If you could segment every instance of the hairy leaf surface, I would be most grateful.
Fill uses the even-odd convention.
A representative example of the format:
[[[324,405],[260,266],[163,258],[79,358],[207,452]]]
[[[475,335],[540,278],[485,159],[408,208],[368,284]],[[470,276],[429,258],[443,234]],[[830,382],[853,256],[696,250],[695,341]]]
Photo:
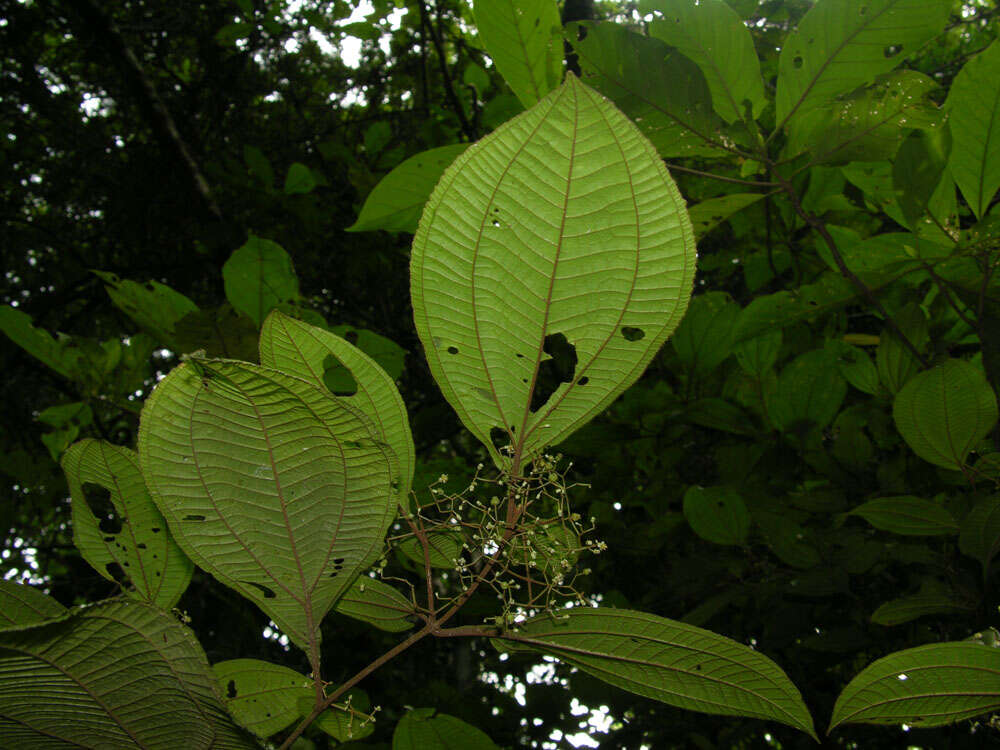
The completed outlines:
[[[411,287],[416,325],[435,379],[467,427],[503,462],[495,443],[508,444],[525,460],[561,440],[590,419],[637,378],[677,324],[687,304],[694,268],[694,237],[679,194],[651,145],[617,109],[571,75],[563,86],[532,108],[471,147],[447,170],[426,208],[412,248]],[[540,372],[556,351],[561,358],[560,383],[543,403],[534,403]]]

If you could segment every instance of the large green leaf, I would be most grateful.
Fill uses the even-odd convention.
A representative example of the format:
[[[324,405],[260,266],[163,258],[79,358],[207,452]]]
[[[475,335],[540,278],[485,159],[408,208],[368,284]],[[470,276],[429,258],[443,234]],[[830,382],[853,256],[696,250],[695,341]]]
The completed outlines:
[[[205,655],[193,634],[168,613],[138,602],[112,601],[82,609],[63,619],[25,628],[0,631],[0,735],[6,748],[69,748],[193,750],[251,749],[257,746],[234,725],[222,706]]]
[[[880,497],[865,503],[851,510],[850,515],[860,516],[877,529],[904,535],[932,535],[955,534],[959,531],[958,523],[945,508],[935,502],[914,496]]]
[[[979,220],[985,215],[1000,185],[1000,42],[994,41],[988,48],[970,60],[955,77],[945,105],[950,112],[949,125],[953,139],[950,163],[951,171],[964,197]]]
[[[439,147],[419,153],[407,159],[397,166],[375,186],[366,198],[356,222],[345,230],[353,232],[377,230],[415,232],[424,206],[444,170],[469,145],[463,143]]]
[[[16,583],[12,581],[0,580],[0,629],[15,626],[31,625],[66,614],[66,609],[54,599],[39,590],[27,585]]]
[[[362,413],[314,384],[271,369],[227,360],[197,360],[175,369],[159,385],[144,405],[139,436],[139,452],[144,476],[178,543],[195,563],[260,606],[296,644],[304,648],[318,645],[320,621],[356,576],[379,556],[395,507],[400,479],[394,454]]]
[[[562,75],[563,46],[561,36],[561,21],[555,0],[475,0],[473,7],[479,37],[503,77],[525,107],[531,107],[559,85]]]
[[[867,723],[892,725],[937,726],[971,718],[1000,708],[1000,649],[973,642],[954,642],[927,645],[893,653],[869,665],[846,686],[836,701],[829,730],[846,723]]]
[[[727,122],[758,117],[765,105],[764,90],[759,61],[749,30],[734,10],[722,0],[647,0],[641,5],[644,11],[661,11],[663,18],[649,23],[649,34],[676,48],[699,66],[710,88],[714,110]]]
[[[750,515],[740,495],[730,488],[724,487],[706,487],[693,486],[686,491],[683,501],[683,512],[693,531],[707,541],[722,545],[739,545],[745,542],[751,523]]]
[[[960,531],[959,546],[962,553],[978,560],[982,564],[985,577],[993,559],[1000,550],[1000,496],[994,495],[978,502],[963,520]]]
[[[438,713],[433,708],[415,708],[406,713],[398,723],[393,735],[392,750],[496,750],[496,746],[484,732],[453,716]]]
[[[714,714],[746,716],[777,721],[795,727],[815,738],[812,719],[797,689],[773,661],[746,646],[712,632],[645,613],[621,609],[575,608],[559,613],[557,618],[545,615],[522,623],[499,637],[510,650],[531,651],[551,655],[610,684],[677,707]]]
[[[406,506],[414,472],[415,454],[406,408],[392,379],[374,360],[340,336],[274,311],[265,319],[260,335],[260,358],[261,364],[308,381],[320,389],[327,389],[336,372],[331,377],[331,369],[346,368],[346,382],[353,387],[353,394],[337,396],[370,419],[380,439],[389,445],[398,460],[401,481],[398,490],[398,501]]]
[[[691,377],[699,377],[711,372],[731,354],[736,320],[742,310],[726,292],[708,292],[693,297],[686,314],[677,328],[671,341],[680,361]]]
[[[234,659],[214,664],[212,668],[226,706],[236,722],[259,737],[265,738],[286,728],[301,716],[298,704],[300,697],[315,700],[315,690],[312,680],[287,667],[254,659]]]
[[[187,588],[193,572],[192,563],[176,544],[167,529],[166,521],[152,500],[140,470],[138,456],[134,451],[102,441],[86,439],[71,446],[61,460],[71,494],[74,542],[83,557],[105,578],[117,582],[123,574],[134,589],[126,590],[129,595],[165,609],[173,607]]]
[[[916,454],[928,462],[950,469],[961,469],[969,452],[993,428],[998,416],[996,398],[981,369],[963,360],[951,359],[913,377],[896,396],[893,407],[893,416],[900,433]]]
[[[355,579],[350,588],[345,592],[336,605],[335,611],[339,613],[370,624],[382,630],[390,632],[402,632],[412,628],[415,620],[413,603],[395,588],[380,580],[361,575]]]
[[[299,296],[299,284],[290,257],[285,250],[274,242],[251,235],[246,244],[234,251],[222,268],[226,296],[233,308],[248,315],[258,327],[269,312],[279,305],[298,302]]]
[[[942,30],[947,22],[951,5],[945,0],[819,0],[806,14],[785,41],[780,54],[776,98],[776,116],[779,126],[796,113],[804,115],[871,81],[878,75],[892,70],[927,41]]]
[[[637,379],[683,315],[690,292],[695,263],[693,235],[680,195],[651,145],[623,115],[597,93],[570,75],[561,88],[466,151],[446,172],[427,205],[412,248],[411,284],[415,321],[433,376],[467,427],[490,448],[495,461],[503,463],[494,441],[510,443],[524,460],[563,439],[595,415]],[[540,375],[559,375],[560,385],[543,400],[537,392]],[[546,373],[556,353],[562,365]]]
[[[154,337],[160,344],[172,344],[175,325],[186,315],[197,310],[197,306],[186,296],[166,285],[154,280],[141,284],[132,280],[122,279],[114,273],[95,271],[96,275],[104,281],[108,293],[114,303],[140,326]]]
[[[614,23],[588,23],[569,26],[568,37],[578,57],[584,81],[608,97],[631,118],[663,157],[678,156],[727,156],[723,145],[729,138],[724,134],[725,122],[713,111],[711,94],[705,77],[695,63],[660,40],[643,36]]]

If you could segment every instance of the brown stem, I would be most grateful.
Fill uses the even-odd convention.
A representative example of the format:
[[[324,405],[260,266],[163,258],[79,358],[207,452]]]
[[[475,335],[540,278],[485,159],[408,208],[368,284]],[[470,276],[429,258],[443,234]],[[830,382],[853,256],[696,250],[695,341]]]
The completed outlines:
[[[736,178],[727,177],[699,170],[681,166],[667,162],[665,163],[669,170],[674,170],[729,183],[738,184],[755,187],[778,187],[780,183],[774,182],[753,181]]]
[[[893,318],[875,296],[873,292],[847,265],[825,223],[817,216],[805,210],[791,182],[775,173],[775,177],[788,197],[797,215],[817,232],[827,246],[842,276],[850,281],[871,306],[878,311],[887,326],[923,367],[928,367],[928,362],[913,343],[905,336]]]

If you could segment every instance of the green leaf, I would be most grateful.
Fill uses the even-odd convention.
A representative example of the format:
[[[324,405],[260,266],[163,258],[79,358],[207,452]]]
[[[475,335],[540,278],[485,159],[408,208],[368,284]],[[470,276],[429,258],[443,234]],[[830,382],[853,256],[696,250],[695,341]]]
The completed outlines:
[[[264,186],[269,189],[273,186],[274,180],[274,173],[271,164],[260,148],[250,145],[244,145],[243,150],[244,161],[250,173],[259,179]]]
[[[990,432],[998,418],[996,398],[981,369],[963,360],[951,359],[913,377],[896,396],[893,407],[893,415],[898,430],[912,450],[926,461],[948,469],[961,469],[970,450]]]
[[[683,501],[683,512],[693,531],[699,536],[707,541],[722,545],[741,545],[745,543],[751,524],[750,515],[741,497],[732,489],[725,487],[707,487],[692,486],[686,491]]]
[[[725,399],[710,397],[691,402],[685,407],[684,416],[690,422],[709,428],[742,435],[755,435],[757,431],[745,412]]]
[[[949,16],[950,3],[940,0],[822,0],[812,6],[783,44],[779,59],[776,99],[776,118],[780,127],[797,112],[802,116],[863,85],[870,83],[877,75],[889,72],[944,28]]]
[[[946,127],[935,130],[915,131],[904,140],[895,157],[893,165],[893,185],[897,193],[899,206],[910,226],[915,226],[929,209],[930,202],[943,179],[951,179],[946,172],[949,154],[952,144],[950,132]]]
[[[428,532],[428,551],[431,568],[450,569],[455,568],[455,561],[463,552],[463,535],[457,531],[442,530]],[[416,537],[409,537],[400,542],[398,546],[399,552],[419,566],[422,571],[425,560],[424,547]]]
[[[705,200],[688,207],[689,216],[693,226],[696,238],[700,240],[703,236],[734,214],[755,203],[764,197],[764,193],[735,193]]]
[[[248,315],[258,327],[269,312],[279,305],[298,302],[299,296],[298,280],[288,254],[276,243],[251,235],[246,244],[234,251],[222,268],[226,296],[233,308]]]
[[[994,41],[987,49],[974,57],[959,71],[952,84],[946,104],[950,114],[949,125],[953,139],[950,162],[951,171],[958,186],[977,219],[981,219],[986,213],[1000,185],[1000,42]]]
[[[848,723],[863,723],[925,727],[940,726],[1000,709],[1000,649],[973,642],[952,642],[921,646],[893,653],[869,665],[846,686],[836,701],[829,730]]]
[[[0,733],[8,747],[87,747],[128,750],[214,749],[248,750],[257,746],[233,724],[215,692],[215,683],[204,654],[194,635],[171,615],[139,602],[111,601],[80,610],[60,620],[0,633]]]
[[[385,533],[394,515],[399,478],[396,458],[362,413],[313,384],[270,369],[233,361],[200,360],[178,367],[162,380],[144,405],[139,434],[139,454],[144,476],[179,545],[197,565],[260,606],[299,647],[318,644],[322,619],[360,571],[368,568],[381,552]]]
[[[340,337],[350,342],[376,362],[390,377],[394,381],[398,380],[402,374],[407,352],[392,340],[368,330],[360,329],[346,325],[328,327],[330,331]]]
[[[959,539],[959,548],[963,554],[974,558],[981,562],[985,576],[993,559],[1000,550],[1000,496],[994,495],[978,502],[962,522]]]
[[[731,353],[736,320],[742,310],[726,292],[708,292],[693,297],[686,313],[676,330],[671,341],[681,363],[688,372],[689,377],[696,378],[706,375],[722,363]]]
[[[393,735],[392,750],[497,750],[497,747],[487,735],[475,727],[453,716],[438,713],[433,708],[415,708],[406,713],[398,723]]]
[[[727,156],[723,147],[725,122],[713,112],[711,95],[704,75],[693,62],[660,40],[642,36],[614,23],[571,24],[567,31],[568,40],[577,54],[584,81],[609,98],[632,119],[662,157],[679,156]],[[579,40],[581,30],[587,33]],[[685,81],[683,86],[677,85],[677,81]]]
[[[0,330],[5,334],[18,346],[53,370],[67,378],[72,379],[78,370],[81,356],[79,350],[72,347],[70,339],[64,338],[56,339],[46,330],[34,327],[30,315],[13,307],[0,305]]]
[[[678,50],[698,65],[708,83],[715,111],[728,123],[741,119],[751,120],[760,115],[765,105],[764,89],[758,57],[749,30],[737,14],[722,0],[649,0],[643,4],[643,11],[662,11],[663,19],[652,21],[648,27],[650,36],[660,39]]]
[[[337,603],[335,611],[339,613],[367,623],[387,632],[401,632],[413,628],[414,604],[393,587],[380,580],[361,575],[352,584]]]
[[[348,692],[344,702],[332,705],[316,718],[312,726],[319,729],[340,742],[346,742],[361,739],[373,733],[375,728],[373,716],[355,708],[360,702],[366,703],[365,710],[367,710],[367,698],[361,701],[359,697],[364,696],[363,691],[353,690]],[[303,716],[310,716],[314,703],[314,698],[301,697],[298,703],[299,709]],[[346,700],[351,699],[350,705]]]
[[[811,536],[800,524],[783,514],[771,511],[755,510],[752,516],[767,544],[777,557],[790,566],[801,569],[808,569],[820,564],[821,559]]]
[[[883,330],[876,353],[876,364],[881,382],[891,394],[896,394],[920,370],[920,363],[909,348],[905,346],[895,332],[886,326]],[[894,319],[901,332],[919,351],[923,350],[929,339],[927,318],[921,306],[913,300],[897,312]]]
[[[779,377],[777,391],[768,402],[769,414],[776,427],[783,432],[802,435],[814,430],[820,430],[830,423],[836,415],[846,394],[847,386],[826,350],[817,349],[799,356],[783,369]]]
[[[904,535],[934,535],[957,534],[959,530],[958,524],[947,510],[935,502],[914,496],[882,497],[865,503],[851,510],[849,514],[862,517],[877,529]]]
[[[903,624],[925,616],[934,615],[945,615],[968,614],[975,610],[975,606],[967,601],[956,598],[950,591],[935,589],[897,598],[881,604],[871,616],[871,620],[875,625],[892,626]]]
[[[680,196],[657,154],[635,127],[604,98],[571,76],[561,88],[466,151],[446,172],[429,201],[413,244],[410,279],[415,321],[434,378],[467,427],[486,445],[497,463],[504,463],[493,441],[509,441],[523,462],[566,437],[598,413],[639,376],[682,317],[689,296],[695,262],[693,235]],[[561,382],[550,395],[538,391],[539,372]],[[553,352],[559,354],[563,366],[549,369]]]
[[[61,459],[72,499],[73,539],[82,556],[104,578],[121,583],[120,576],[126,577],[134,590],[126,589],[128,595],[166,609],[173,607],[188,587],[194,567],[169,534],[164,517],[153,503],[140,470],[138,456],[134,451],[102,441],[86,439],[72,445]]]
[[[318,182],[310,169],[304,164],[296,162],[289,167],[284,184],[284,194],[289,195],[306,194],[310,192],[317,186]]]
[[[331,371],[343,370],[352,393],[338,397],[368,418],[382,441],[388,444],[399,462],[400,482],[397,494],[399,504],[407,505],[414,471],[415,451],[405,405],[391,378],[366,354],[338,335],[274,311],[265,319],[260,335],[260,352],[261,364],[307,381],[323,391],[331,381]]]
[[[345,230],[353,232],[380,230],[415,233],[424,206],[445,169],[467,148],[468,144],[461,143],[436,148],[416,154],[399,164],[372,189],[365,201],[356,222]]]
[[[560,32],[562,26],[555,0],[476,0],[473,4],[476,24],[480,39],[501,74],[525,107],[531,107],[559,85],[562,75],[563,46]]]
[[[107,291],[114,304],[151,335],[161,344],[172,344],[175,325],[188,313],[197,311],[197,307],[189,298],[166,285],[154,280],[149,281],[144,284],[129,280],[125,280],[110,272],[94,271],[105,283]]]
[[[237,723],[262,738],[268,737],[286,728],[302,716],[297,702],[304,697],[311,703],[316,699],[312,680],[287,667],[254,659],[235,659],[217,663],[212,666],[219,692],[223,696],[226,707]]]
[[[902,139],[913,129],[943,129],[942,111],[930,96],[941,88],[932,78],[913,70],[897,70],[876,77],[872,85],[858,89],[829,103],[797,116],[795,126],[783,151],[786,156],[795,156],[803,152],[810,152],[810,163],[845,163],[853,161],[877,161],[891,159],[897,152]]]
[[[769,372],[776,362],[782,345],[783,337],[781,330],[775,330],[738,343],[733,349],[738,363],[744,371],[753,376],[759,378]],[[737,320],[734,335],[738,329],[743,314],[743,310]]]
[[[258,326],[246,314],[238,313],[228,303],[224,303],[214,310],[199,310],[189,313],[176,324],[174,344],[179,352],[186,353],[202,351],[208,356],[238,359],[246,361],[255,361],[258,353]]]
[[[22,626],[31,625],[62,616],[68,611],[54,599],[37,589],[27,585],[4,580],[0,580],[0,629],[12,626]],[[2,650],[2,640],[0,640],[0,650]]]
[[[514,629],[498,637],[509,650],[532,651],[552,656],[614,686],[680,708],[714,714],[744,716],[777,721],[798,729],[815,738],[812,719],[797,689],[775,663],[763,655],[735,641],[700,628],[644,613],[622,609],[575,608],[560,612],[557,618],[545,615],[516,625]]]
[[[827,342],[826,347],[833,357],[839,372],[850,385],[863,392],[872,395],[877,395],[880,391],[878,371],[870,356],[862,349],[840,340],[832,340]]]

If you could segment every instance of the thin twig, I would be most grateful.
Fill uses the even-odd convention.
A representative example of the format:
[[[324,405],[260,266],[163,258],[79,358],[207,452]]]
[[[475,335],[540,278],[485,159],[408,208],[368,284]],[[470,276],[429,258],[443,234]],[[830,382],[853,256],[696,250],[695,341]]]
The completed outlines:
[[[470,142],[477,139],[476,135],[455,92],[454,85],[445,54],[439,32],[430,21],[425,0],[419,0],[418,4],[420,15],[421,28],[428,33],[434,45],[444,86],[446,96],[459,121],[463,133]],[[437,16],[440,22],[440,11]]]
[[[780,187],[779,183],[775,182],[752,181],[718,175],[691,168],[681,166],[667,162],[665,163],[669,170],[675,170],[686,173],[730,183],[738,184],[755,187]]]

